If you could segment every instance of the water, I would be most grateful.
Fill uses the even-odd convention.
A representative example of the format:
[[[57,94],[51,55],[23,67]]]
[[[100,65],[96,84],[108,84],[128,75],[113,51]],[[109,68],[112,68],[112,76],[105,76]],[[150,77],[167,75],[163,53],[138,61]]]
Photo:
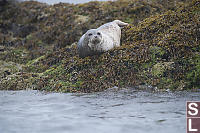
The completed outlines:
[[[188,100],[193,100],[195,101],[200,100],[200,92],[187,92],[165,93],[155,93],[142,91],[138,91],[134,89],[126,89],[119,91],[115,91],[111,89],[107,91],[98,93],[88,94],[71,94],[49,93],[44,93],[36,91],[0,91],[0,133],[95,133],[106,133],[110,132],[117,133],[157,133],[159,130],[159,133],[184,133],[186,129],[185,106],[185,102]]]
[[[36,1],[49,4],[56,4],[60,2],[65,3],[71,3],[75,4],[84,3],[92,1],[115,1],[113,0],[34,0]],[[17,0],[20,1],[31,1],[29,0]]]

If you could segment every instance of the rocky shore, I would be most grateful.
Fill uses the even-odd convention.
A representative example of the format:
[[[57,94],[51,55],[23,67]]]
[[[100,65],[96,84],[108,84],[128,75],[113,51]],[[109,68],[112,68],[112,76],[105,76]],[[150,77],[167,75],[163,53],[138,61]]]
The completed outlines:
[[[41,3],[31,1],[31,2],[14,3],[8,2],[4,4],[0,5],[0,90],[25,90],[29,89],[62,92],[88,92],[101,91],[115,86],[120,87],[136,87],[140,89],[152,89],[156,91],[175,90],[194,90],[200,88],[200,6],[200,2],[197,0],[188,1],[180,0],[163,1],[157,0],[147,0],[143,1],[135,0],[119,0],[115,2],[91,2],[84,4],[76,4],[78,5],[60,3],[55,5],[48,5]],[[119,19],[130,24],[122,30],[122,46],[107,52],[99,56],[94,56],[83,58],[79,58],[76,50],[76,45],[81,35],[89,29],[97,27],[115,19]]]

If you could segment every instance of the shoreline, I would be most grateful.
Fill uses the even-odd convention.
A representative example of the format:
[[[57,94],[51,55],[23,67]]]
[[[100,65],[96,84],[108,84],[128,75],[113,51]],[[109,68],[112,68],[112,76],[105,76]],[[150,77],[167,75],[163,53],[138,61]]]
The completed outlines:
[[[6,10],[1,10],[0,21],[0,67],[0,90],[24,90],[28,89],[39,90],[43,90],[51,92],[94,92],[103,91],[107,89],[116,86],[120,88],[147,85],[162,91],[198,90],[200,87],[199,81],[200,73],[200,45],[200,40],[198,35],[199,11],[199,4],[198,0],[194,0],[188,3],[181,2],[175,6],[171,3],[164,8],[165,3],[154,2],[156,3],[138,2],[135,6],[135,0],[130,0],[126,1],[106,2],[93,2],[75,5],[62,3],[54,5],[48,5],[37,2],[28,2],[16,3],[16,5],[8,4],[1,8]],[[116,18],[131,24],[122,30],[122,46],[104,53],[99,56],[93,56],[82,59],[77,56],[76,44],[82,34],[89,29],[97,27]]]

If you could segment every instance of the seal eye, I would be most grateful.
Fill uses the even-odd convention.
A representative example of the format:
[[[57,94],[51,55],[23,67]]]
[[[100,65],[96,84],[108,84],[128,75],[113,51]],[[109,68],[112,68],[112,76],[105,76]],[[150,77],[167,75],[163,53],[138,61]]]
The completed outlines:
[[[90,36],[92,36],[92,33],[87,34]]]
[[[97,34],[97,35],[101,35],[99,31]]]

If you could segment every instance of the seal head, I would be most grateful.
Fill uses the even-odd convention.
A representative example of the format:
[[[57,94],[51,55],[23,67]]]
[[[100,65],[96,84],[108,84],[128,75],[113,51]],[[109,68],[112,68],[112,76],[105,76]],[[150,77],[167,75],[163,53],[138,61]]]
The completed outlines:
[[[84,38],[87,43],[88,41],[88,45],[91,49],[92,50],[96,51],[95,50],[96,48],[102,41],[102,33],[96,29],[90,29],[92,30],[88,30],[85,35],[85,38]]]

